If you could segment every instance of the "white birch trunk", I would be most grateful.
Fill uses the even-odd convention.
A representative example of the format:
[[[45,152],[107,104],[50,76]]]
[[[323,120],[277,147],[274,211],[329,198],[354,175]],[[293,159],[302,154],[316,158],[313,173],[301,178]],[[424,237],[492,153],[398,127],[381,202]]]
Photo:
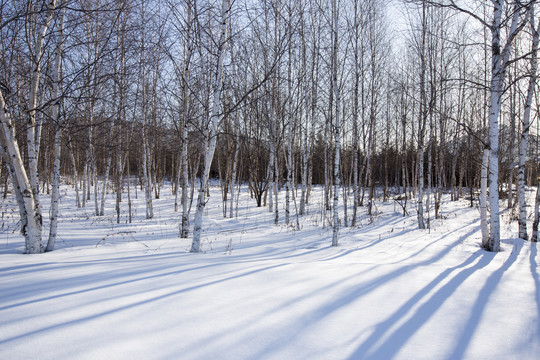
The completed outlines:
[[[85,162],[83,166],[82,183],[82,207],[86,207],[87,193],[87,186],[90,184],[87,184],[88,172],[88,161],[85,161]],[[88,160],[88,158],[85,159]],[[77,169],[73,170],[76,171],[76,170]]]
[[[352,166],[353,176],[353,208],[351,224],[352,228],[356,226],[357,216],[357,212],[359,204],[359,185],[358,166],[359,158],[358,154],[359,150],[358,144],[359,140],[358,132],[359,108],[359,83],[360,79],[359,62],[359,46],[358,42],[360,26],[358,10],[358,0],[354,0],[354,79],[353,102],[353,115],[352,113],[353,121],[353,162]]]
[[[180,167],[178,170],[182,178],[182,217],[180,225],[180,237],[186,239],[189,234],[189,207],[188,188],[189,184],[188,171],[188,122],[190,106],[189,95],[189,86],[191,58],[193,51],[193,42],[191,41],[191,37],[193,13],[191,3],[191,1],[187,1],[186,7],[187,15],[187,23],[186,25],[188,29],[186,43],[187,48],[186,50],[185,63],[183,71],[182,88],[182,100],[183,104],[182,113],[182,152],[180,156]],[[177,186],[176,184],[178,194],[178,183]]]
[[[534,218],[532,226],[532,233],[531,242],[538,242],[539,240],[538,228],[540,220],[540,183],[537,188],[536,197],[535,196],[534,214]]]
[[[99,216],[99,193],[98,180],[97,161],[94,150],[92,156],[93,174],[92,172],[93,178],[93,184],[94,200],[95,210],[96,216]]]
[[[182,159],[181,153],[178,157],[177,162],[176,175],[175,180],[175,184],[173,189],[174,201],[174,212],[178,212],[178,201],[179,195],[178,197],[179,192],[181,175]]]
[[[50,216],[50,221],[49,236],[47,244],[45,251],[49,252],[54,250],[55,243],[57,235],[58,216],[59,198],[59,189],[60,167],[61,148],[60,145],[60,132],[59,125],[55,125],[54,150],[53,180],[52,187],[51,199]]]
[[[332,62],[332,85],[335,102],[335,111],[334,134],[335,148],[334,171],[333,211],[333,225],[332,246],[338,246],[339,218],[338,206],[339,204],[340,172],[339,173],[340,161],[340,135],[341,131],[340,116],[340,96],[338,80],[338,63],[337,59],[338,51],[338,11],[336,3],[336,0],[332,0],[333,29],[333,39]]]
[[[188,172],[188,111],[189,101],[187,91],[187,83],[184,95],[184,113],[182,133],[182,143],[181,162],[182,190],[182,210],[181,225],[180,238],[187,238],[189,234],[189,213],[188,190],[189,183]]]
[[[41,77],[41,62],[45,37],[50,25],[56,5],[56,0],[52,0],[47,5],[46,20],[35,35],[30,27],[29,35],[34,37],[33,43],[31,43],[32,63],[31,83],[29,93],[27,133],[28,174],[21,156],[15,132],[15,128],[5,102],[2,92],[0,88],[0,141],[5,159],[10,170],[13,185],[21,216],[21,231],[25,239],[26,252],[32,254],[43,252],[42,239],[42,217],[39,202],[39,179],[37,167],[37,160],[39,142],[36,142],[36,113],[38,90]],[[30,3],[29,11],[33,11],[33,7]]]
[[[308,166],[310,150],[309,145],[309,108],[308,95],[309,93],[307,77],[307,64],[306,43],[304,29],[304,14],[302,10],[301,15],[301,35],[302,47],[301,51],[303,72],[301,81],[303,82],[303,104],[305,112],[305,126],[303,139],[301,141],[301,151],[302,155],[301,172],[301,191],[299,207],[299,215],[304,215],[306,212],[306,199],[308,176]]]
[[[13,187],[19,204],[21,216],[21,232],[25,238],[25,243],[26,253],[34,254],[43,252],[41,241],[42,222],[42,218],[40,210],[34,199],[29,179],[19,150],[19,146],[15,134],[15,128],[7,109],[1,89],[0,90],[0,119],[1,125],[0,144],[7,155],[5,160],[9,159],[9,166],[11,167],[13,176],[12,179]]]
[[[488,245],[489,239],[489,233],[487,213],[487,194],[488,180],[489,158],[489,149],[485,146],[483,153],[481,172],[481,188],[479,201],[480,205],[481,234],[482,238],[482,246],[484,247]]]
[[[274,156],[275,150],[274,141],[271,135],[270,144],[270,150],[268,167],[267,171],[268,175],[268,183],[269,181],[268,188],[268,212],[272,213],[274,204],[273,203],[274,176]],[[271,128],[274,125],[270,125]]]
[[[279,156],[279,150],[277,144],[275,144],[275,153],[276,151],[274,158],[274,172],[275,176],[274,183],[274,222],[276,226],[279,222],[279,203],[278,199],[279,191],[279,183],[280,179],[279,174],[279,168],[278,164]]]
[[[28,169],[30,184],[36,206],[40,208],[39,199],[39,180],[38,163],[40,140],[40,134],[39,127],[36,121],[36,111],[38,99],[38,92],[42,74],[41,64],[43,53],[43,47],[46,35],[51,23],[56,5],[56,0],[52,0],[47,5],[47,9],[46,20],[41,27],[35,37],[35,41],[32,50],[32,70],[29,97],[28,112],[28,120],[26,132],[28,165]],[[34,10],[32,4],[31,7],[30,11]],[[32,36],[32,31],[29,32]]]
[[[237,169],[238,159],[240,147],[240,140],[239,131],[240,131],[237,118],[235,116],[235,128],[236,126],[235,135],[235,149],[233,157],[233,161],[231,178],[230,185],[230,200],[229,217],[232,218],[234,217],[234,212],[233,208],[234,208],[235,189],[237,178]]]
[[[518,188],[519,214],[518,224],[519,226],[519,237],[524,240],[528,240],[527,227],[527,216],[525,192],[525,166],[527,154],[528,138],[530,123],[531,108],[537,75],[537,53],[539,41],[540,23],[538,24],[539,28],[535,26],[535,19],[534,4],[532,4],[530,11],[530,23],[533,36],[532,47],[532,53],[530,62],[531,68],[528,88],[523,119],[522,120],[522,132],[520,142],[520,150],[518,174]]]
[[[4,160],[8,173],[10,180],[11,180],[13,189],[19,189],[18,181],[15,175],[14,176],[14,171],[10,161],[9,155],[3,150],[7,148],[5,145],[6,143],[3,133],[0,130],[0,152],[3,160]],[[21,229],[25,229],[27,224],[27,220],[24,200],[20,191],[14,191],[14,192],[19,209],[19,213],[21,221]]]
[[[150,173],[149,175],[150,169],[149,159],[150,157],[149,152],[150,152],[146,130],[146,120],[143,120],[143,127],[142,131],[143,143],[142,165],[143,177],[143,182],[145,197],[145,201],[146,219],[150,219],[153,218],[153,211],[151,182]],[[142,116],[145,117],[145,115]]]
[[[210,123],[208,148],[206,150],[204,168],[199,191],[194,222],[193,239],[190,252],[196,253],[200,252],[200,241],[201,237],[203,213],[206,203],[205,198],[205,194],[208,190],[208,183],[210,170],[216,147],[217,141],[217,129],[220,118],[221,96],[223,89],[223,83],[222,79],[223,71],[223,65],[227,43],[227,26],[230,9],[230,0],[223,0],[222,3],[220,35],[218,46],[218,56],[215,81],[213,88],[213,99]]]
[[[494,10],[492,30],[492,75],[490,89],[489,124],[489,193],[490,223],[489,242],[485,248],[489,251],[496,252],[500,251],[500,219],[498,186],[499,182],[498,158],[499,154],[499,127],[498,122],[500,113],[501,101],[504,85],[505,72],[512,46],[512,42],[515,35],[520,12],[518,3],[516,2],[514,15],[503,55],[501,56],[500,36],[501,28],[501,20],[504,2],[503,0],[496,0],[494,3]]]
[[[418,149],[417,168],[418,176],[417,209],[417,220],[419,229],[425,229],[424,216],[424,206],[423,202],[424,192],[424,136],[427,119],[427,104],[425,84],[426,67],[425,52],[426,34],[427,30],[426,17],[426,4],[422,3],[422,36],[420,53],[421,61],[420,86],[421,107],[420,114],[418,138]]]
[[[110,146],[109,149],[104,177],[102,186],[101,197],[99,216],[104,216],[105,201],[106,195],[106,191],[108,183],[110,171],[112,160],[112,146]],[[111,123],[111,126],[109,136],[109,144],[112,142],[113,138],[114,124]]]
[[[60,87],[63,50],[64,32],[64,23],[66,8],[62,8],[61,12],[59,25],[60,29],[58,40],[54,70],[53,95],[54,102],[52,109],[51,119],[53,123],[55,133],[54,138],[54,153],[53,176],[50,212],[50,220],[49,237],[45,251],[49,252],[54,250],[55,243],[57,235],[59,198],[59,184],[60,176],[61,156],[60,137],[61,127],[59,114],[60,110]],[[75,178],[75,185],[77,180]]]
[[[317,117],[318,91],[319,67],[319,49],[317,33],[314,30],[313,39],[313,44],[312,55],[313,59],[311,79],[311,121],[309,141],[309,146],[311,152],[314,145],[314,134]],[[308,164],[308,185],[305,202],[309,204],[310,200],[310,196],[312,180],[313,170],[313,165],[311,161],[311,164]]]
[[[188,148],[188,125],[185,121],[183,125],[182,136],[182,152],[181,156],[182,158],[181,162],[182,182],[182,206],[181,229],[181,238],[187,238],[189,234],[189,213],[188,190],[189,183],[188,172],[187,156]]]
[[[77,208],[81,208],[80,190],[79,187],[79,179],[77,169],[77,165],[74,153],[72,148],[70,148],[70,158],[72,162],[73,170],[74,184],[74,188],[76,195],[76,204]]]
[[[292,112],[292,67],[293,55],[292,50],[293,44],[289,43],[288,50],[287,82],[287,122],[286,126],[287,132],[287,146],[286,151],[287,155],[286,166],[287,171],[285,201],[285,223],[289,226],[290,220],[290,196],[292,181],[292,124],[293,119]],[[292,30],[291,26],[292,18],[292,9],[289,5],[289,19],[288,23],[289,41],[292,42]]]

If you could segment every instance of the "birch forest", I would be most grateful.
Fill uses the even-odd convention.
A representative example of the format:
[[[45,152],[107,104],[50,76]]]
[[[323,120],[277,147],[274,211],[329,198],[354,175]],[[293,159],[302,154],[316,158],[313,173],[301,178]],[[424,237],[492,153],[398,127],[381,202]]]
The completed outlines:
[[[237,218],[240,189],[249,189],[253,207],[265,207],[276,224],[300,231],[316,186],[323,188],[320,226],[333,229],[329,245],[338,246],[340,231],[359,226],[358,218],[376,218],[380,204],[392,202],[403,216],[415,216],[419,229],[430,230],[434,220],[444,218],[442,196],[479,208],[483,249],[498,253],[501,241],[501,212],[508,211],[516,225],[516,237],[534,242],[539,238],[540,93],[537,80],[540,8],[536,1],[422,0],[385,1],[369,0],[0,0],[0,102],[1,194],[17,201],[20,230],[25,240],[25,253],[52,252],[63,228],[58,225],[59,186],[66,185],[75,193],[76,208],[90,208],[95,217],[112,216],[116,222],[131,223],[133,198],[145,198],[145,219],[158,218],[155,206],[166,191],[174,197],[174,210],[178,215],[178,238],[191,238],[191,252],[201,252],[201,236],[208,223],[206,208],[211,187],[220,187],[222,218]],[[50,211],[44,212],[41,199],[50,195]],[[114,214],[106,212],[106,203],[114,202]]]

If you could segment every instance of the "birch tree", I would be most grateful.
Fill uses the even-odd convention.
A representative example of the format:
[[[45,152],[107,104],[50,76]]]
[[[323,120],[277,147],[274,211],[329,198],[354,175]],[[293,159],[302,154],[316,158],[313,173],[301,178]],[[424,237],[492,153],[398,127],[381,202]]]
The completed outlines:
[[[56,56],[53,71],[53,84],[52,95],[53,101],[51,119],[54,129],[54,161],[53,180],[51,197],[50,220],[49,236],[45,252],[53,251],[57,235],[58,218],[59,196],[60,169],[61,153],[60,138],[61,134],[60,113],[60,109],[61,105],[60,100],[61,75],[64,40],[64,23],[66,11],[66,7],[62,7],[59,19],[59,32],[56,49]]]
[[[539,37],[540,27],[540,21],[536,25],[535,18],[534,3],[531,4],[529,21],[532,34],[532,43],[530,65],[529,81],[525,103],[525,107],[522,122],[522,126],[519,150],[518,185],[519,216],[518,220],[519,230],[519,237],[524,240],[528,240],[527,229],[527,216],[525,192],[525,164],[527,156],[528,140],[529,131],[531,123],[530,121],[532,102],[536,84],[537,74],[537,55],[540,36]]]
[[[428,1],[432,5],[451,8],[459,11],[473,18],[490,31],[491,39],[491,67],[489,85],[488,125],[489,133],[483,158],[482,169],[487,171],[487,179],[489,183],[487,187],[481,186],[481,208],[487,196],[485,191],[489,189],[489,231],[486,225],[487,212],[481,211],[481,216],[483,236],[482,247],[488,251],[495,252],[500,251],[500,221],[499,198],[499,121],[502,97],[505,87],[505,78],[507,69],[510,62],[510,56],[515,38],[528,21],[526,16],[524,21],[521,16],[528,11],[528,4],[523,4],[519,1],[508,2],[504,0],[491,0],[493,8],[491,22],[486,21],[483,17],[466,8],[457,5],[454,0],[447,1]],[[506,22],[510,22],[505,41],[501,40],[504,26]],[[510,14],[509,20],[503,17],[506,9]],[[489,232],[489,236],[485,233]]]
[[[338,13],[337,2],[336,0],[332,0],[332,50],[331,55],[332,83],[332,88],[335,104],[334,122],[333,127],[335,147],[334,168],[333,212],[333,225],[332,246],[338,246],[339,220],[339,214],[338,210],[339,200],[340,178],[340,161],[341,141],[340,137],[341,133],[340,112],[340,95],[338,79]]]
[[[418,179],[417,218],[419,229],[425,229],[424,216],[424,143],[424,137],[428,114],[427,98],[426,91],[426,42],[427,24],[426,3],[422,2],[422,15],[421,37],[419,45],[420,65],[420,112],[419,110],[420,118],[418,124],[418,153],[417,157]]]
[[[488,145],[489,151],[489,195],[490,223],[489,238],[487,243],[483,243],[483,246],[487,251],[498,252],[500,248],[500,227],[499,194],[498,190],[499,180],[498,161],[499,155],[499,118],[505,75],[508,64],[513,42],[519,30],[518,25],[521,9],[520,4],[516,1],[514,5],[514,12],[507,40],[501,52],[501,21],[503,9],[505,1],[501,0],[493,0],[494,9],[493,12],[493,21],[491,26],[492,38],[492,68],[490,88],[489,123],[489,141]]]
[[[15,121],[12,117],[11,111],[6,102],[4,95],[5,89],[0,88],[0,121],[1,125],[0,138],[0,144],[3,149],[3,157],[8,165],[21,216],[21,231],[25,239],[25,252],[32,254],[41,253],[45,249],[42,243],[42,217],[39,199],[39,188],[38,159],[40,140],[40,134],[36,117],[38,105],[39,89],[42,73],[45,39],[50,29],[51,24],[57,5],[57,0],[49,0],[43,2],[44,11],[40,11],[37,3],[27,2],[26,14],[27,42],[31,64],[30,80],[28,84],[28,95],[26,127],[26,133],[28,164],[26,166],[21,155],[15,127]]]
[[[217,137],[217,130],[220,119],[221,101],[221,97],[223,90],[223,67],[228,40],[227,30],[231,5],[229,0],[222,0],[220,34],[217,46],[217,56],[214,81],[212,88],[212,105],[208,135],[208,146],[205,150],[205,158],[202,176],[200,180],[200,185],[195,216],[192,245],[190,252],[200,252],[201,233],[202,229],[203,212],[206,204],[205,197],[208,190],[210,170],[216,147]]]

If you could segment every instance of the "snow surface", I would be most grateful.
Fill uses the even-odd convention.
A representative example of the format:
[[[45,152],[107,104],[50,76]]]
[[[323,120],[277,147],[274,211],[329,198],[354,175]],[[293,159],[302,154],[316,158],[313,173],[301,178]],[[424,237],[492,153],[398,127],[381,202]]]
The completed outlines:
[[[276,226],[266,208],[258,208],[245,190],[241,195],[237,219],[223,219],[219,189],[214,187],[207,208],[202,246],[205,253],[189,254],[190,239],[178,239],[179,212],[175,214],[170,187],[162,190],[162,198],[154,201],[155,219],[145,220],[143,193],[139,191],[133,223],[128,225],[125,200],[121,224],[115,224],[113,195],[108,198],[107,216],[99,218],[92,215],[93,201],[84,209],[75,208],[73,191],[63,186],[57,251],[38,255],[21,255],[25,245],[16,227],[18,213],[12,199],[1,202],[2,220],[0,236],[0,359],[480,359],[540,359],[540,286],[538,246],[515,238],[518,226],[507,211],[502,214],[503,251],[495,255],[480,249],[479,211],[466,201],[443,202],[443,220],[432,220],[432,231],[416,229],[415,212],[409,203],[409,216],[403,218],[399,204],[377,202],[377,214],[372,220],[362,214],[360,227],[341,229],[339,247],[331,247],[331,228],[323,226],[320,191],[315,192],[307,215],[301,219],[301,231],[281,224]]]

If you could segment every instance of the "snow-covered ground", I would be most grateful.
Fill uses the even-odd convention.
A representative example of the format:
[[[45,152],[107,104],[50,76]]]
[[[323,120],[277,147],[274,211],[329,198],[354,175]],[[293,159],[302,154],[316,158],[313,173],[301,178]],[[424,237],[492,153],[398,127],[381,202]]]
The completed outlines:
[[[403,217],[397,204],[377,202],[378,215],[371,220],[363,215],[359,228],[342,228],[339,247],[331,247],[331,229],[325,227],[320,211],[320,192],[315,192],[309,214],[301,219],[301,231],[283,225],[273,226],[273,215],[257,207],[246,191],[242,194],[237,219],[223,219],[219,189],[214,187],[208,204],[202,244],[204,253],[188,253],[191,239],[178,239],[179,213],[175,213],[170,189],[162,189],[162,199],[154,200],[155,219],[146,221],[141,191],[135,203],[134,223],[128,225],[125,202],[121,224],[115,224],[112,195],[104,217],[93,216],[93,202],[84,209],[74,207],[73,191],[63,186],[58,244],[54,252],[38,255],[21,255],[25,244],[16,229],[17,211],[9,198],[1,203],[0,250],[0,359],[394,359],[540,359],[540,280],[538,246],[515,238],[518,228],[505,212],[502,217],[503,251],[494,255],[480,249],[479,212],[465,201],[443,203],[444,220],[432,220],[431,231],[416,230],[415,212],[409,205],[410,217]]]

